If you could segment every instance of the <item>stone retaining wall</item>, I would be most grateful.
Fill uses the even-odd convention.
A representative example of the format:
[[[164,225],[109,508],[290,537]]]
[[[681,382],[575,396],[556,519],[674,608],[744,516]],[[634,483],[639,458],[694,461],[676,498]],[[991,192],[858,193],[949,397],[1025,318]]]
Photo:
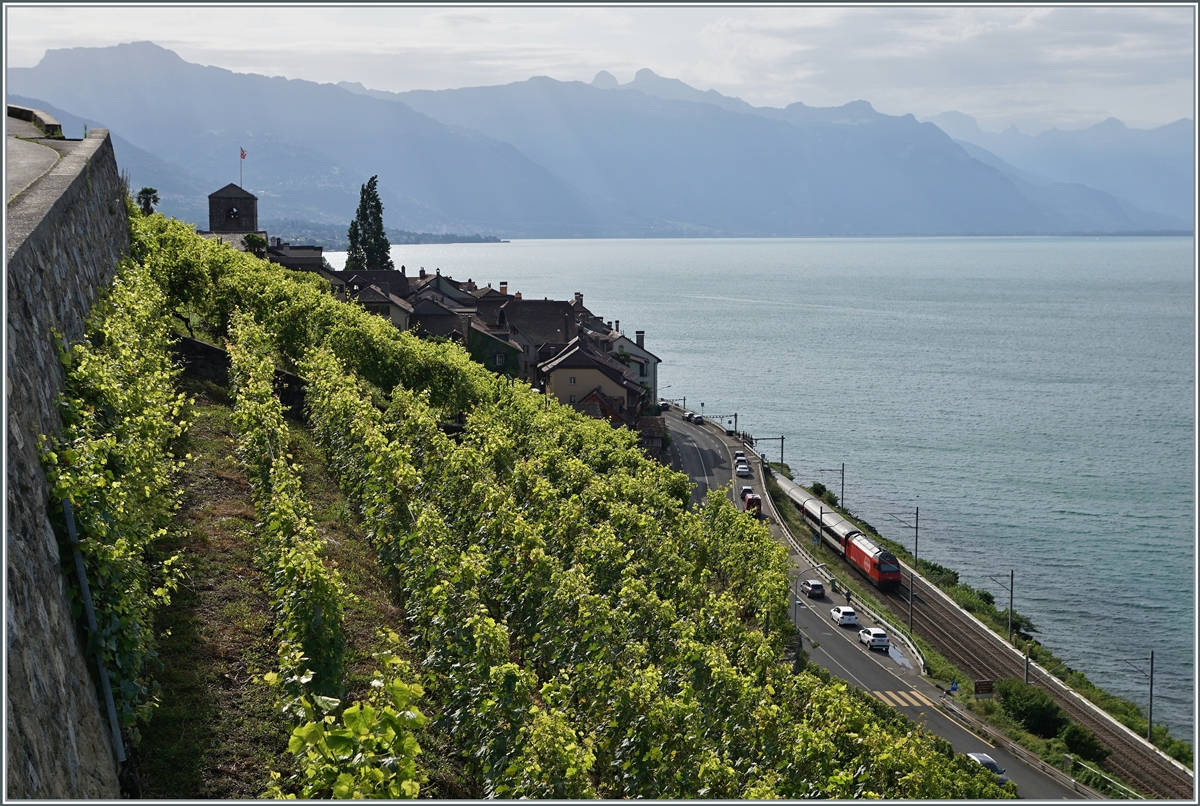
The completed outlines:
[[[117,261],[129,248],[128,220],[115,158],[107,129],[92,129],[83,141],[54,141],[63,158],[9,206],[7,216],[7,457],[6,564],[7,798],[70,799],[120,797],[117,765],[104,709],[85,660],[81,636],[71,615],[58,542],[48,518],[48,488],[36,449],[39,434],[56,434],[62,425],[55,405],[64,377],[52,334],[58,332],[68,343],[82,339],[85,314],[114,273]]]

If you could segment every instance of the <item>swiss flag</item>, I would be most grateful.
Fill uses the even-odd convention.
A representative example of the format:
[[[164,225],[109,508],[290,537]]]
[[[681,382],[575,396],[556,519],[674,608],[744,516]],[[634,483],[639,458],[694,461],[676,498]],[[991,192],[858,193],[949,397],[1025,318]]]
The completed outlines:
[[[244,160],[246,157],[246,152],[244,148],[240,148],[240,158]]]

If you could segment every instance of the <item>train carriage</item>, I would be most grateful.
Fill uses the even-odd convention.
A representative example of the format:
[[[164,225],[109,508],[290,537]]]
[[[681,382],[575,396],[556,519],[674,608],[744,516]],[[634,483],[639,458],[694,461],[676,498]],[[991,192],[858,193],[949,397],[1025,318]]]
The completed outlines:
[[[825,501],[791,482],[784,484],[782,479],[781,484],[789,497],[814,528],[820,526],[821,538],[831,548],[861,571],[871,582],[882,590],[888,590],[900,587],[900,565],[894,554],[877,546],[849,521],[832,510]]]

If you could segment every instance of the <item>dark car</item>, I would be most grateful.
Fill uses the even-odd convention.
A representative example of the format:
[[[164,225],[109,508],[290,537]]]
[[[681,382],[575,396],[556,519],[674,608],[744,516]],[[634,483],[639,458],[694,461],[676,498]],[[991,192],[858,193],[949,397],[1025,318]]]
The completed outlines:
[[[822,598],[825,594],[825,590],[821,581],[817,580],[806,580],[801,583],[800,590],[810,598]]]
[[[659,401],[659,407],[660,411],[670,411],[670,403],[666,401]]]

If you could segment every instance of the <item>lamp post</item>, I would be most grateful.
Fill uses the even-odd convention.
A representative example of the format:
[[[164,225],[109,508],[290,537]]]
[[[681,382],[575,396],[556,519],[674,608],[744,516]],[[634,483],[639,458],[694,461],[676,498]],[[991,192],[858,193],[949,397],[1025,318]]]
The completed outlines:
[[[1006,587],[1010,594],[1010,601],[1008,611],[1008,640],[1011,645],[1013,638],[1012,619],[1013,605],[1014,571],[1010,569],[1010,578],[1009,583]],[[988,577],[1004,587],[1004,584],[1002,580],[993,576]]]
[[[755,438],[755,444],[760,441],[773,441],[778,440],[780,443],[780,469],[782,473],[784,454],[784,441],[785,437],[781,435],[780,437],[774,438],[776,437],[769,438],[763,437]]]
[[[1154,653],[1152,649],[1149,656],[1149,674],[1136,667],[1126,659],[1122,659],[1124,662],[1144,677],[1148,677],[1149,685],[1148,719],[1147,736],[1147,741],[1153,745],[1152,733],[1153,723],[1152,717],[1153,713],[1153,684],[1154,662]]]
[[[913,565],[910,569],[909,583],[908,610],[909,631],[913,634],[913,594],[915,585],[914,578],[919,555],[919,507],[915,507],[914,524],[909,524],[894,513],[887,514],[905,527],[914,529]]]

